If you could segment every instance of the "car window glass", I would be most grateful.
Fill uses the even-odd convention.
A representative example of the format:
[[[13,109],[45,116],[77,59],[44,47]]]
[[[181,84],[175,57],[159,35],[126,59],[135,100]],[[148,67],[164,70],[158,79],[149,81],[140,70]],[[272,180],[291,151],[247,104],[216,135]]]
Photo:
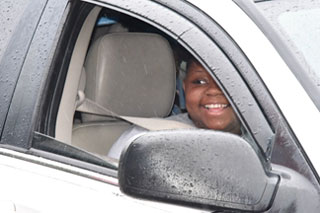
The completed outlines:
[[[319,53],[320,43],[319,31],[320,27],[320,9],[310,9],[308,10],[303,10],[295,12],[286,12],[280,15],[278,19],[280,24],[283,28],[289,35],[292,40],[297,47],[303,54],[305,59],[310,66],[310,67],[316,74],[319,79],[320,75],[319,69],[320,67],[320,63],[318,59],[320,57]]]

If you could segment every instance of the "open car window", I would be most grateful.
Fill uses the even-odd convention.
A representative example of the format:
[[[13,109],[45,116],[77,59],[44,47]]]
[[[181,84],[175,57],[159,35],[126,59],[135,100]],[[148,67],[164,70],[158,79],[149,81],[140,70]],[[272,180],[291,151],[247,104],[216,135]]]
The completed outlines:
[[[125,15],[102,10],[99,17],[90,42],[84,64],[82,69],[72,70],[70,65],[68,72],[74,73],[78,71],[79,84],[78,84],[75,103],[70,104],[70,98],[66,102],[74,114],[72,126],[72,136],[66,128],[61,128],[60,124],[66,124],[64,119],[61,123],[59,115],[65,110],[61,104],[58,114],[56,137],[59,138],[60,134],[67,137],[63,141],[70,141],[74,145],[95,153],[105,156],[118,138],[128,129],[132,129],[131,120],[124,122],[122,117],[112,118],[112,114],[149,118],[171,118],[167,120],[185,121],[193,127],[195,126],[187,116],[178,114],[186,113],[186,106],[183,88],[183,81],[186,74],[188,55],[187,51],[173,39],[159,30],[145,23]],[[104,107],[105,111],[104,115],[97,116],[100,112],[92,111],[94,106],[83,108],[88,102]],[[163,129],[151,119],[146,127],[133,122],[134,125],[148,129],[159,130]],[[211,103],[204,103],[207,107],[218,108],[217,104],[225,104],[225,107],[232,108],[228,101],[224,100],[220,103],[215,100]],[[204,78],[215,82],[209,73],[193,80],[190,84],[197,84],[193,81],[200,80],[201,85]],[[70,87],[66,82],[64,92]],[[131,132],[124,140],[129,140]],[[74,74],[71,82],[75,79]],[[62,101],[64,97],[63,92]]]
[[[184,12],[175,7],[175,12],[155,2],[144,3],[146,7],[155,8],[166,13],[171,18],[178,21],[171,22],[132,5],[131,11],[124,5],[110,1],[104,4],[99,3],[74,2],[70,9],[59,43],[56,54],[59,61],[55,61],[51,68],[52,76],[48,83],[51,92],[47,95],[39,124],[33,142],[33,148],[78,160],[91,165],[117,169],[117,161],[108,158],[108,152],[120,136],[132,128],[132,122],[128,122],[114,114],[137,117],[151,117],[166,118],[187,112],[183,84],[188,61],[178,49],[195,58],[206,70],[225,96],[241,124],[241,131],[255,151],[266,171],[271,171],[273,163],[282,165],[294,170],[306,177],[316,185],[316,180],[287,125],[261,80],[248,60],[231,38],[215,23],[201,16],[194,22],[181,15]],[[94,104],[85,111],[80,109],[88,99]],[[209,29],[201,29],[201,17],[205,20]],[[150,49],[156,53],[156,58],[144,50]],[[97,112],[94,107],[103,107],[102,112]],[[215,108],[214,104],[208,103],[206,108]],[[181,61],[175,60],[177,55],[181,57]],[[106,116],[105,109],[111,113]]]
[[[59,106],[50,105],[57,115],[51,115],[53,120],[49,122],[50,129],[45,130],[57,140],[74,147],[102,158],[106,157],[114,142],[125,132],[133,126],[130,122],[108,115],[99,115],[89,107],[89,112],[78,109],[84,106],[83,102],[87,99],[98,105],[119,115],[142,117],[148,117],[167,118],[174,115],[178,117],[178,122],[181,120],[179,114],[186,114],[186,107],[183,83],[186,74],[188,55],[192,55],[176,39],[158,28],[127,14],[121,13],[107,8],[95,6],[88,4],[86,16],[79,25],[78,33],[72,46],[73,52],[68,56],[70,60],[69,64],[62,68],[65,76],[65,82],[58,83],[56,90],[60,88],[60,96],[55,100]],[[230,108],[234,106],[223,86],[219,85],[230,101]],[[244,125],[240,128],[250,137]],[[147,58],[149,52],[155,56]],[[192,122],[188,117],[188,121],[194,126]],[[207,75],[213,80],[210,73]],[[221,70],[226,69],[221,66]]]

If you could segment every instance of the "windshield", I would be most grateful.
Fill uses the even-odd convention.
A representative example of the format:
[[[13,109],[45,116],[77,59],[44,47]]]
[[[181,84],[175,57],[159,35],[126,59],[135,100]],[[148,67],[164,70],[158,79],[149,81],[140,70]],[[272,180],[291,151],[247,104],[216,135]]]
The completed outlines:
[[[289,11],[281,14],[278,18],[278,20],[281,26],[290,37],[291,40],[294,44],[299,52],[296,52],[302,62],[307,62],[303,65],[308,66],[310,73],[314,75],[316,82],[317,86],[320,86],[319,75],[320,77],[320,50],[320,9],[319,8],[315,9],[309,9],[298,11]]]
[[[300,1],[302,0],[276,0],[272,1],[262,1],[257,4],[265,16],[271,23],[274,28],[279,32],[282,37],[284,42],[286,42],[291,51],[298,60],[303,69],[298,70],[298,72],[304,72],[295,75],[302,82],[306,82],[304,78],[308,78],[308,80],[304,87],[310,87],[309,82],[311,82],[313,88],[311,94],[309,91],[309,94],[313,100],[318,99],[320,83],[320,28],[320,1],[308,0]]]

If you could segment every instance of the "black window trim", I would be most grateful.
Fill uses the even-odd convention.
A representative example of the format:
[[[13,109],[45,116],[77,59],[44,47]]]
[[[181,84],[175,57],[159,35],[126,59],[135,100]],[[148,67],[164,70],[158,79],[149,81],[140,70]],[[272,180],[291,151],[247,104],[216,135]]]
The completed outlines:
[[[34,33],[47,1],[30,1],[28,4],[15,28],[11,38],[0,62],[1,78],[5,78],[7,75],[7,81],[2,81],[0,85],[0,90],[4,97],[1,101],[0,108],[0,139],[4,129],[7,116],[8,116],[10,104],[13,98],[13,95],[16,88],[16,83],[19,78],[20,72],[25,61],[26,54],[29,49]]]
[[[41,109],[42,98],[43,98],[46,85],[46,82],[51,63],[57,43],[57,37],[61,29],[61,19],[68,4],[68,0],[64,0],[62,1],[46,1],[45,7],[39,20],[25,60],[17,83],[15,92],[13,96],[6,123],[3,131],[2,140],[3,143],[18,147],[25,149],[30,149],[32,141],[33,133],[36,127],[37,120]]]

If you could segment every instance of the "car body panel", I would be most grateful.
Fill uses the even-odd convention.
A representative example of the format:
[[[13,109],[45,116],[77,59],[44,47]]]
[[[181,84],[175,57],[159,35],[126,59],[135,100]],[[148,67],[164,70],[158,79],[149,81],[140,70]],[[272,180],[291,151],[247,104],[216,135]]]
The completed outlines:
[[[122,194],[117,185],[117,179],[64,164],[56,162],[39,157],[32,156],[14,151],[0,148],[0,168],[1,172],[0,181],[1,194],[0,195],[0,209],[9,208],[13,205],[16,212],[26,212],[30,213],[43,212],[106,212],[111,209],[118,212],[125,212],[137,210],[140,212],[200,212],[197,210],[171,205],[163,204],[156,202],[150,202],[134,199]]]

